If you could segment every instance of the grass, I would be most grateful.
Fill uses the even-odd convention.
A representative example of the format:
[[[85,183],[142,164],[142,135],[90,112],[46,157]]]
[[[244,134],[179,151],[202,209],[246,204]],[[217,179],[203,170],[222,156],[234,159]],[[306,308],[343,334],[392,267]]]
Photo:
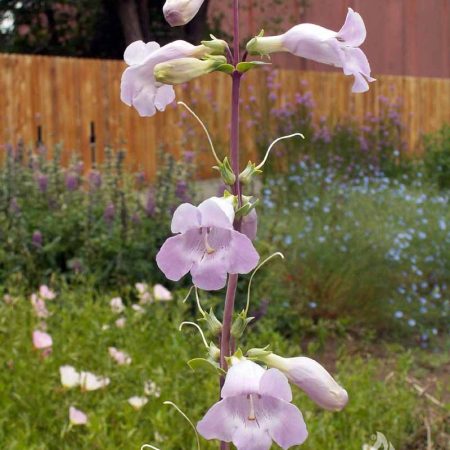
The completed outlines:
[[[188,330],[178,331],[178,323],[193,317],[190,306],[181,304],[180,297],[172,303],[148,305],[142,315],[128,305],[124,314],[127,320],[125,328],[117,328],[114,323],[118,316],[110,310],[109,301],[113,295],[100,295],[90,290],[88,285],[70,289],[61,289],[56,299],[47,303],[52,316],[47,319],[48,331],[53,337],[53,353],[45,359],[31,346],[31,333],[40,323],[33,315],[29,297],[16,293],[13,305],[0,302],[0,360],[1,364],[0,381],[0,438],[1,448],[7,450],[139,449],[144,443],[153,444],[164,450],[188,450],[196,448],[192,431],[182,417],[173,409],[162,404],[166,399],[175,402],[196,422],[213,402],[217,401],[218,389],[214,373],[207,371],[191,372],[185,361],[204,353],[198,334]],[[303,449],[342,450],[359,450],[377,430],[383,432],[397,449],[405,448],[423,422],[420,411],[420,398],[405,382],[405,377],[413,368],[413,357],[407,353],[390,360],[389,365],[394,374],[386,379],[386,358],[355,356],[343,342],[333,357],[337,358],[335,375],[349,391],[351,402],[342,413],[328,413],[318,408],[295,387],[295,402],[304,414],[311,435]],[[60,385],[59,367],[66,364],[112,378],[111,384],[103,390],[82,393],[78,388],[67,390]],[[253,328],[248,343],[242,343],[243,348],[270,343],[273,349],[282,354],[298,355],[300,351],[298,343],[288,341],[276,333],[269,331],[264,318]],[[143,384],[150,378],[162,390],[159,398],[154,397],[138,412],[126,402],[129,397],[143,394]],[[88,413],[89,423],[86,427],[69,427],[68,412],[70,404]],[[115,346],[131,355],[132,363],[128,366],[118,366],[108,355],[108,346]],[[202,449],[218,448],[216,444],[202,441]],[[318,353],[317,358],[322,361],[324,356]]]

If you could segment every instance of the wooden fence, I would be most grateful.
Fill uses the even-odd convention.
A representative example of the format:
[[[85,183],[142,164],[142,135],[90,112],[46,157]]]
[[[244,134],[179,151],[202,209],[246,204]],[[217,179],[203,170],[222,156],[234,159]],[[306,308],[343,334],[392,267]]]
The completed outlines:
[[[125,65],[120,61],[98,60],[16,55],[0,55],[0,144],[15,144],[21,139],[28,145],[36,144],[39,126],[43,143],[50,149],[59,142],[64,144],[64,159],[66,163],[73,152],[80,152],[88,168],[91,163],[92,149],[90,145],[91,125],[95,127],[96,159],[102,160],[105,146],[127,150],[126,162],[135,170],[139,165],[150,177],[155,174],[157,149],[162,146],[177,155],[186,150],[202,150],[199,158],[205,167],[211,162],[204,137],[197,123],[179,107],[169,106],[166,111],[151,118],[140,118],[135,110],[121,103],[119,96],[120,78]],[[377,114],[381,106],[380,96],[402,97],[406,139],[412,152],[416,149],[422,133],[436,130],[445,123],[450,123],[450,79],[379,76],[368,94],[351,94],[351,79],[340,72],[330,73],[275,70],[275,83],[279,85],[276,103],[280,106],[293,99],[297,91],[311,91],[316,102],[315,117],[327,116],[334,121],[349,115],[361,119],[369,112]],[[186,101],[205,121],[221,151],[226,151],[229,126],[229,112],[230,80],[225,74],[213,74],[177,88],[177,98]],[[253,111],[263,108],[267,104],[268,90],[265,72],[254,72],[245,79],[243,92],[244,102],[253,102]],[[255,153],[255,135],[259,127],[248,125],[254,118],[244,105],[242,115],[242,147],[246,157]]]

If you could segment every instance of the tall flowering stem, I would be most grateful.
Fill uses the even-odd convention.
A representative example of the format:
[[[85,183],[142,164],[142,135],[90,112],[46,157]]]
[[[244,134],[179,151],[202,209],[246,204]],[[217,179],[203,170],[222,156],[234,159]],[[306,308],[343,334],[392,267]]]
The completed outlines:
[[[235,301],[238,278],[238,274],[230,274],[228,280],[225,302],[223,319],[222,332],[220,342],[220,364],[222,368],[226,370],[227,366],[225,358],[231,355],[234,350],[231,340],[231,330]],[[240,107],[240,87],[242,74],[236,70],[232,73],[231,120],[230,159],[233,172],[238,175],[240,171],[239,163],[240,159],[239,150],[239,129]],[[240,61],[239,22],[239,0],[233,0],[233,63],[235,68]],[[237,176],[233,189],[233,194],[238,196],[239,205],[241,205],[242,201],[239,177]],[[220,442],[220,450],[229,449],[229,444],[225,442]],[[235,230],[240,231],[240,221],[239,220],[234,223]],[[220,384],[223,385],[224,380],[223,376]]]

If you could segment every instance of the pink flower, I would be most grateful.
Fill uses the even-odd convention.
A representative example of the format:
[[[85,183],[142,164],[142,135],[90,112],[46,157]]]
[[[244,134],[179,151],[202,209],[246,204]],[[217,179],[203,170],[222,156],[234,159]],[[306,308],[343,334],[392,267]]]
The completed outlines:
[[[115,326],[118,328],[124,328],[126,325],[126,319],[125,317],[121,317],[115,321]]]
[[[154,74],[154,69],[157,64],[167,61],[180,58],[202,56],[209,50],[202,45],[197,47],[182,40],[178,40],[161,47],[155,42],[144,43],[143,41],[135,41],[127,47],[124,54],[124,58],[129,67],[124,71],[121,81],[121,100],[129,106],[135,107],[140,116],[153,116],[157,110],[164,111],[167,105],[174,101],[175,97],[173,86],[156,82]]]
[[[114,347],[110,347],[109,346],[108,351],[110,355],[115,361],[117,364],[122,365],[127,365],[131,364],[132,359],[131,358],[127,353],[121,351]]]
[[[166,0],[166,1],[163,7],[163,12],[165,17],[167,21],[172,27],[177,26],[182,26],[186,24],[191,21],[198,12],[205,0]]]
[[[232,366],[229,370],[221,393],[222,399],[211,408],[197,426],[198,431],[206,440],[215,439],[227,442],[231,442],[240,450],[269,450],[273,441],[285,450],[293,446],[302,444],[308,436],[307,430],[301,413],[297,407],[291,404],[292,394],[287,378],[277,369],[264,370],[260,365],[245,359]]]
[[[36,349],[47,349],[52,347],[53,343],[52,338],[48,333],[37,330],[35,330],[32,335],[33,345]]]
[[[69,411],[69,419],[71,424],[74,425],[86,425],[88,420],[87,415],[83,412],[79,410],[72,406],[70,406]]]
[[[369,90],[368,82],[376,81],[371,76],[371,70],[367,57],[359,47],[366,39],[366,30],[363,20],[360,15],[349,8],[345,24],[338,33],[317,25],[305,23],[295,26],[282,35],[269,37],[256,37],[247,44],[247,50],[252,54],[269,54],[275,52],[289,52],[297,56],[309,59],[321,63],[343,68],[344,75],[352,75],[356,78],[351,91],[359,93]]]
[[[34,312],[35,316],[39,318],[48,318],[50,314],[47,308],[44,300],[40,298],[35,294],[31,294],[31,302]]]
[[[47,285],[41,285],[39,289],[39,294],[42,299],[47,300],[53,300],[56,296],[55,292],[50,289],[49,288]]]
[[[153,289],[153,295],[155,300],[158,301],[169,301],[173,299],[172,293],[166,288],[160,284],[156,284]]]
[[[259,256],[249,238],[233,229],[234,213],[233,205],[225,199],[214,197],[203,202],[197,207],[187,203],[180,205],[173,214],[171,232],[179,234],[166,240],[156,257],[157,264],[168,279],[177,281],[190,271],[193,282],[197,287],[207,290],[218,290],[225,286],[228,272],[234,274],[238,273],[245,274],[255,268],[259,260]]]

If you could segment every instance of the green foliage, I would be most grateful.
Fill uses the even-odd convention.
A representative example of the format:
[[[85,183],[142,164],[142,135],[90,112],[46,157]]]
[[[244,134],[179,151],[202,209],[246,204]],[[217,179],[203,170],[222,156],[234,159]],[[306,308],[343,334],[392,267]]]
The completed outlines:
[[[61,288],[55,300],[47,302],[52,315],[47,321],[48,329],[54,340],[52,355],[44,359],[31,347],[31,335],[39,320],[33,317],[30,304],[17,285],[11,292],[15,302],[11,305],[0,301],[0,359],[2,366],[0,373],[0,401],[2,408],[0,423],[0,440],[3,449],[16,450],[27,448],[53,450],[138,448],[145,443],[153,444],[162,449],[195,449],[195,440],[189,425],[173,409],[161,403],[167,400],[174,401],[195,423],[217,399],[217,380],[205,371],[192,372],[185,363],[188,359],[204,355],[199,336],[193,331],[177,331],[178,322],[192,319],[187,306],[182,306],[180,294],[173,304],[153,304],[145,307],[144,315],[133,311],[128,298],[124,299],[128,307],[123,314],[128,321],[122,330],[114,325],[117,315],[111,312],[108,303],[114,291],[109,295],[97,294],[88,283],[81,283],[78,288]],[[351,401],[342,413],[327,413],[315,406],[298,390],[294,388],[295,402],[304,413],[310,433],[305,449],[360,449],[376,431],[383,431],[396,448],[402,448],[421,420],[417,413],[418,397],[403,381],[412,364],[409,357],[400,358],[397,364],[389,364],[396,375],[384,382],[386,366],[382,361],[361,359],[342,352],[336,371],[337,378],[348,389]],[[77,388],[66,390],[60,384],[59,367],[66,364],[111,378],[111,384],[104,389],[92,392],[82,392]],[[283,339],[262,321],[256,332],[251,334],[249,346],[271,343],[274,350],[287,355],[299,355],[298,346]],[[150,378],[162,390],[159,398],[151,397],[149,402],[141,411],[134,411],[126,401],[130,396],[143,395],[143,384]],[[68,409],[72,405],[87,413],[90,420],[87,427],[68,427]],[[108,355],[108,346],[114,346],[130,354],[132,361],[129,366],[117,366]],[[217,444],[203,441],[202,450],[217,448]]]
[[[442,189],[450,189],[450,125],[445,125],[437,132],[426,135],[424,139],[425,154],[424,159],[425,166],[428,177]]]
[[[377,335],[383,334],[392,337],[408,336],[426,346],[434,336],[446,332],[448,325],[450,262],[447,250],[449,241],[450,215],[448,209],[448,198],[422,182],[419,173],[416,179],[399,181],[395,179],[365,176],[348,180],[332,167],[301,161],[292,165],[286,175],[268,178],[263,193],[264,212],[261,222],[260,241],[273,244],[266,251],[282,251],[286,258],[284,263],[273,263],[273,268],[260,283],[261,299],[267,298],[278,307],[281,328],[285,330],[298,328],[300,318],[309,317],[315,320],[344,320],[348,326],[358,328],[362,325],[371,328]]]
[[[0,234],[3,244],[0,250],[0,281],[12,276],[19,277],[25,283],[35,284],[46,280],[53,274],[61,274],[71,280],[82,272],[96,279],[97,284],[109,286],[127,281],[155,280],[160,276],[154,261],[157,250],[169,232],[171,215],[175,207],[181,202],[192,198],[193,190],[186,180],[191,179],[192,164],[185,161],[175,161],[169,153],[160,152],[157,180],[152,186],[148,183],[142,173],[132,175],[123,171],[124,152],[113,153],[107,149],[105,164],[84,174],[82,162],[74,159],[67,168],[60,164],[60,149],[55,148],[51,160],[47,160],[46,150],[41,148],[35,153],[27,152],[21,145],[16,149],[8,148],[6,160],[0,171],[1,188],[0,193]]]

